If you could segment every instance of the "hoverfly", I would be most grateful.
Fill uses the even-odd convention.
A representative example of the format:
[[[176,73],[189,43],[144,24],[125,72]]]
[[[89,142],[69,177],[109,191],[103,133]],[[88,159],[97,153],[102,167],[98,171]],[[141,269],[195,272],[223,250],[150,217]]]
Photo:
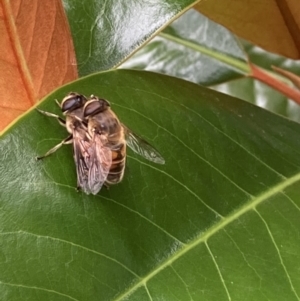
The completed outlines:
[[[69,144],[73,143],[73,151],[77,174],[77,189],[83,189],[84,192],[88,194],[90,193],[88,181],[89,165],[89,156],[90,138],[87,132],[86,126],[80,121],[83,119],[83,107],[87,100],[83,95],[77,93],[71,92],[62,100],[61,104],[57,103],[60,107],[63,113],[66,117],[66,120],[55,114],[37,109],[41,113],[47,116],[56,118],[61,125],[65,126],[70,135],[48,151],[45,155],[35,158],[38,160],[42,159],[58,150],[61,146],[65,144]]]
[[[152,146],[129,130],[126,126],[121,123],[115,113],[111,110],[109,102],[96,96],[92,95],[83,107],[84,121],[87,123],[88,133],[91,138],[91,146],[89,172],[89,177],[90,189],[93,194],[97,194],[103,185],[107,186],[119,183],[123,178],[125,169],[126,157],[126,145],[128,145],[132,150],[150,161],[160,164],[164,164],[164,160],[157,150],[152,147]]]
[[[68,137],[48,151],[45,155],[36,159],[41,159],[53,153],[64,144],[73,143],[74,158],[77,172],[77,188],[82,190],[87,194],[97,194],[104,184],[107,187],[113,184],[117,184],[123,179],[126,160],[126,145],[128,145],[132,150],[150,161],[160,164],[164,164],[164,160],[157,150],[141,138],[136,135],[120,122],[116,114],[112,111],[108,102],[93,95],[88,99],[84,96],[78,93],[70,92],[62,101],[60,105],[63,113],[66,117],[65,121],[57,115],[40,110],[37,110],[47,116],[58,118],[59,123],[65,126],[70,134]]]

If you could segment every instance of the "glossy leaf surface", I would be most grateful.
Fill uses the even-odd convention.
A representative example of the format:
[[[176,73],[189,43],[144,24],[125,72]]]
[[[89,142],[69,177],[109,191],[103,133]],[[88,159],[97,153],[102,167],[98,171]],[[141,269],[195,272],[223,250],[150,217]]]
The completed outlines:
[[[250,78],[244,78],[227,82],[213,87],[217,90],[248,101],[273,112],[289,118],[300,123],[300,106],[292,100],[288,99],[286,96],[258,81]],[[271,53],[269,53],[256,46],[243,42],[243,44],[251,62],[262,68],[271,72],[272,70],[271,66],[276,66],[288,70],[296,75],[300,75],[300,62],[293,60]]]
[[[213,88],[228,94],[250,102],[296,121],[300,121],[300,108],[295,102],[259,81],[244,77],[239,79],[239,77],[247,75],[248,71],[247,54],[251,62],[264,69],[272,72],[271,66],[274,65],[299,75],[299,61],[288,59],[265,51],[244,41],[239,41],[229,31],[192,9],[171,24],[158,36],[140,50],[132,57],[119,67],[122,68],[130,68],[146,70],[163,73],[185,79],[203,85],[214,85]],[[243,47],[246,54],[242,52]]]
[[[74,40],[75,47],[77,55],[78,68],[81,75],[86,75],[97,71],[110,69],[119,64],[145,43],[160,30],[195,3],[198,1],[186,0],[155,0],[151,1],[117,0],[112,1],[96,0],[83,1],[77,0],[63,0],[68,17]]]
[[[247,63],[247,57],[238,41],[233,34],[223,27],[213,22],[193,9],[185,13],[171,24],[161,33],[120,66],[122,68],[130,68],[148,70],[183,78],[190,81],[204,85],[210,85],[233,79],[247,74],[250,70]]]
[[[39,107],[46,110],[59,113],[53,98],[61,99],[68,91],[77,91],[88,95],[93,93],[108,99],[122,121],[158,149],[166,160],[166,165],[158,165],[148,162],[129,151],[128,166],[123,182],[95,196],[88,196],[75,191],[76,177],[71,148],[66,146],[42,162],[35,162],[35,156],[42,154],[66,136],[65,130],[54,120],[32,111],[22,118],[0,139],[0,150],[3,155],[0,167],[0,222],[1,226],[0,281],[1,300],[149,300],[264,300],[299,300],[300,286],[298,274],[300,242],[298,238],[300,223],[299,215],[300,145],[300,125],[242,101],[176,78],[139,71],[118,70],[84,78],[60,89],[47,98]]]

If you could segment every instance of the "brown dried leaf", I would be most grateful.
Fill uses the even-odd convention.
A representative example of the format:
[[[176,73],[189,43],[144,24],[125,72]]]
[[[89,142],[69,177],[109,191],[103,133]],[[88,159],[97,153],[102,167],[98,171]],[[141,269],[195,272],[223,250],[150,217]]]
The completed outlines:
[[[299,0],[266,0],[262,1],[252,0],[243,1],[221,0],[215,0],[213,1],[201,1],[194,7],[199,11],[213,20],[225,26],[239,36],[250,41],[267,50],[273,52],[295,59],[300,59],[300,9]]]
[[[77,73],[76,60],[73,45],[69,28],[63,8],[60,0],[51,0],[41,1],[35,0],[27,1],[15,0],[11,1],[5,0],[0,0],[0,34],[1,38],[0,67],[0,92],[1,96],[0,103],[1,110],[0,131],[17,117],[28,109],[44,96],[61,85],[77,78]]]

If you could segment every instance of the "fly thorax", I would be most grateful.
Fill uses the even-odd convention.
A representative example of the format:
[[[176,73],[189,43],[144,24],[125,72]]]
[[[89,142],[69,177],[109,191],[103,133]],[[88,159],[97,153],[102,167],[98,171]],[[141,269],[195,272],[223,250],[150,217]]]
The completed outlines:
[[[89,127],[93,134],[103,135],[110,136],[114,134],[119,131],[120,131],[121,126],[119,120],[110,114],[105,114],[106,112],[102,113],[104,114],[98,114],[94,117],[90,119],[89,123]]]
[[[66,127],[68,132],[72,134],[74,130],[75,130],[81,127],[81,123],[80,120],[76,119],[77,118],[71,115],[67,115],[66,120]]]

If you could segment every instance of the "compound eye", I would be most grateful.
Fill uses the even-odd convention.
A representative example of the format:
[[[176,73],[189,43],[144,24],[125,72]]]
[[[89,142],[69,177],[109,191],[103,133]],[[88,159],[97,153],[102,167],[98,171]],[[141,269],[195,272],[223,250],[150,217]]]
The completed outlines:
[[[92,97],[92,99],[87,102],[84,107],[84,117],[93,116],[104,111],[109,107],[109,103],[106,100],[97,98],[98,97]]]
[[[79,108],[83,107],[84,103],[85,103],[86,99],[83,95],[72,93],[71,93],[63,99],[61,107],[62,108],[62,112],[71,111],[75,110]]]
[[[89,101],[84,108],[84,117],[91,116],[92,116],[96,114],[101,111],[101,104],[96,100],[91,100],[93,101]]]

